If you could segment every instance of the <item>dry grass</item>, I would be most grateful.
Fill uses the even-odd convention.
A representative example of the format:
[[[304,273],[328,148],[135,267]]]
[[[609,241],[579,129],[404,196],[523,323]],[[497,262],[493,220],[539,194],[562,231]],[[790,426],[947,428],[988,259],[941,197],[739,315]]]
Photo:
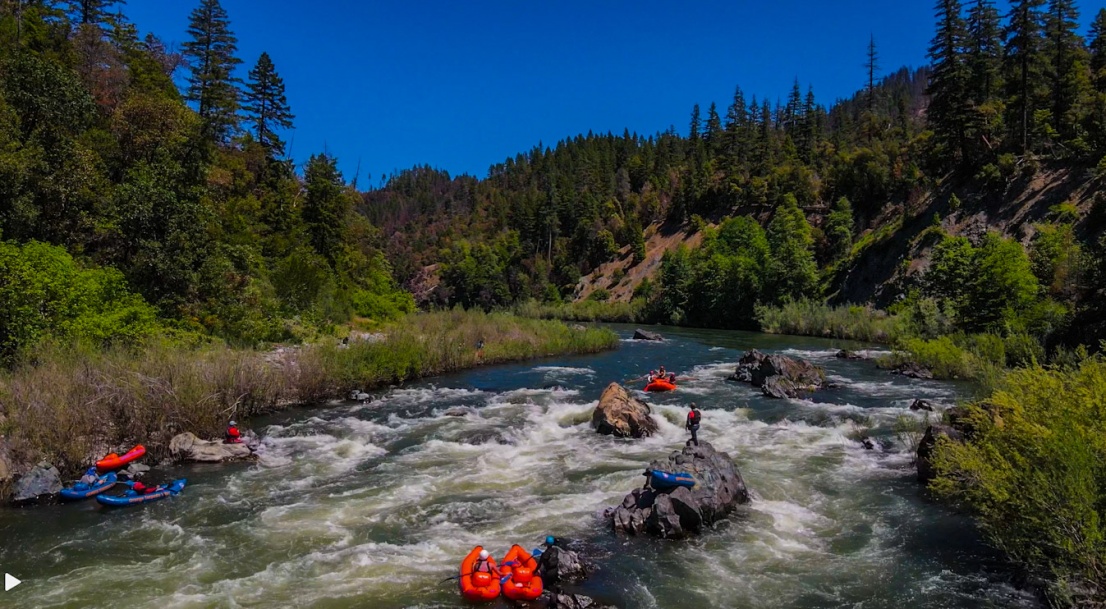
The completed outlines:
[[[64,472],[75,473],[106,452],[143,442],[155,459],[165,456],[171,436],[184,431],[217,438],[229,417],[244,419],[292,404],[313,403],[343,395],[353,388],[366,389],[477,366],[553,355],[596,352],[617,347],[617,336],[605,329],[573,329],[560,322],[525,319],[506,314],[455,312],[412,315],[384,329],[388,338],[378,342],[355,342],[345,349],[331,343],[284,350],[277,358],[271,353],[216,347],[188,348],[167,344],[150,345],[138,351],[121,349],[102,351],[49,347],[40,351],[32,362],[0,375],[0,435],[5,436],[18,463],[48,459]]]

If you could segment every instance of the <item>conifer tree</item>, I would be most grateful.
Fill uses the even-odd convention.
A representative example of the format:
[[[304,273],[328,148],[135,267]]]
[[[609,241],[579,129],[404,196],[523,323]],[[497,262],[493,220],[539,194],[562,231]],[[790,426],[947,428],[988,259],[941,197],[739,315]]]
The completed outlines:
[[[783,302],[817,296],[817,266],[813,252],[813,240],[810,226],[794,195],[789,194],[784,197],[782,205],[778,208],[768,228],[767,235],[771,251],[770,274],[776,301]]]
[[[873,34],[871,36],[867,51],[867,56],[865,66],[867,73],[867,82],[866,91],[867,109],[869,113],[874,112],[875,104],[875,87],[876,75],[879,69],[877,48]]]
[[[1012,128],[1018,146],[1024,154],[1030,149],[1034,115],[1042,93],[1043,65],[1042,8],[1046,0],[1013,0],[1006,32],[1006,45],[1004,61],[1009,102],[1008,107],[1010,114],[1009,124]]]
[[[965,32],[965,25],[961,15],[961,5],[959,0],[938,0],[936,8],[937,30],[929,51],[932,67],[927,93],[931,96],[928,117],[938,143],[953,153],[953,161],[964,159],[967,137],[966,133],[969,104],[967,89],[968,74],[962,51]]]
[[[285,144],[276,133],[275,129],[291,129],[294,117],[286,99],[284,82],[278,74],[268,54],[263,51],[254,68],[249,73],[248,89],[243,93],[244,108],[254,126],[254,134],[258,142],[267,149],[273,157],[284,156]]]
[[[716,150],[720,147],[722,139],[721,137],[722,131],[721,119],[718,113],[716,103],[712,102],[709,108],[705,129],[705,138],[709,147],[712,151]]]
[[[69,13],[71,21],[77,24],[84,25],[96,25],[104,23],[109,20],[109,9],[112,5],[125,4],[127,0],[69,0]]]
[[[1091,77],[1094,88],[1101,93],[1106,93],[1106,7],[1097,13],[1090,30],[1090,40],[1089,44]]]
[[[727,111],[726,136],[726,153],[730,160],[731,170],[735,170],[741,160],[745,155],[746,148],[745,143],[748,130],[748,112],[742,89],[738,86],[735,90],[732,102]]]
[[[696,141],[700,139],[701,135],[701,116],[699,104],[694,104],[692,112],[689,131],[689,140]]]
[[[998,96],[1001,84],[1002,46],[1000,15],[992,0],[977,0],[968,11],[967,22],[967,38],[966,51],[968,68],[970,72],[969,93],[972,100],[977,106],[987,103]]]
[[[192,39],[183,45],[183,53],[190,60],[192,67],[186,99],[196,104],[198,113],[203,121],[206,135],[217,142],[225,141],[237,127],[238,91],[233,71],[242,61],[235,56],[237,39],[231,31],[228,15],[217,0],[201,0],[200,6],[192,12],[188,32]]]
[[[849,252],[852,246],[854,219],[850,202],[847,198],[841,197],[834,206],[827,218],[826,225],[824,232],[829,243],[830,255],[831,260],[838,260],[845,257]]]
[[[312,247],[334,267],[343,242],[346,223],[346,216],[350,208],[350,202],[343,191],[343,182],[341,174],[337,168],[336,159],[326,154],[320,154],[311,156],[307,164],[304,175],[306,195],[303,210],[303,218],[308,230]]]
[[[1088,77],[1088,59],[1082,38],[1078,33],[1078,11],[1073,0],[1050,0],[1045,28],[1045,52],[1048,62],[1047,73],[1049,83],[1053,126],[1063,140],[1072,139],[1079,118],[1077,114],[1083,105],[1090,88]]]

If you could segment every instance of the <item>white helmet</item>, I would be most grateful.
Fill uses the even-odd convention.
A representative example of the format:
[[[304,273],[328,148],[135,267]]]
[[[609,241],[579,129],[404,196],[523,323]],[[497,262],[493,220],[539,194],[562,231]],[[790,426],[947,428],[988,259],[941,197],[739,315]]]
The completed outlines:
[[[489,554],[487,550],[481,550],[479,554],[479,558],[482,560],[485,560],[489,558]]]

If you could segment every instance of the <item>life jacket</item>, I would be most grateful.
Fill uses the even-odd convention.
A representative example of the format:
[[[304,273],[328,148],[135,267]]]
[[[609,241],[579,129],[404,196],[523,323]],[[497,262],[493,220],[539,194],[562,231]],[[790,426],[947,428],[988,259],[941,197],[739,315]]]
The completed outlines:
[[[492,572],[491,564],[490,559],[480,559],[478,558],[474,564],[473,571],[474,573],[479,572]]]
[[[237,443],[241,441],[240,438],[241,434],[237,427],[228,427],[226,434],[226,441],[229,443]]]
[[[141,482],[135,482],[132,488],[137,494],[142,495],[149,493],[152,490]]]
[[[701,415],[700,411],[696,409],[689,412],[687,419],[689,425],[700,425]]]

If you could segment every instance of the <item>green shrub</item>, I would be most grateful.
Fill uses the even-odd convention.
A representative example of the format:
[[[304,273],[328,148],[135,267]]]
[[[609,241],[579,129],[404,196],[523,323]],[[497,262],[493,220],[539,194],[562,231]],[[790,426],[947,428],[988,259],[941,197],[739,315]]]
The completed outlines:
[[[607,289],[603,288],[599,288],[590,293],[587,300],[598,302],[607,302],[610,298],[610,293]]]
[[[903,335],[906,329],[905,319],[870,307],[852,306],[841,306],[833,307],[821,302],[802,300],[775,307],[761,306],[756,308],[756,316],[762,331],[766,333],[817,336],[872,342],[890,342]]]

